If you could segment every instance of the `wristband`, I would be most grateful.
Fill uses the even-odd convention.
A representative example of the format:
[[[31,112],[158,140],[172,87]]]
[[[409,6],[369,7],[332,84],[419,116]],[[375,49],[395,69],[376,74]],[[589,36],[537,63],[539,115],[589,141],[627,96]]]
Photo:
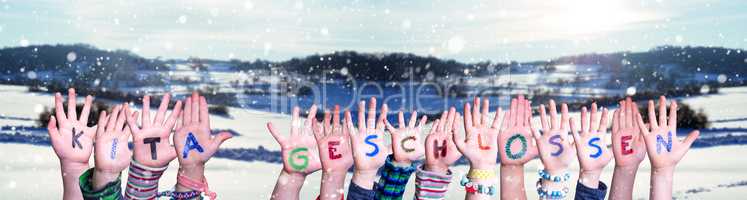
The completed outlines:
[[[474,169],[470,169],[467,175],[467,178],[478,181],[493,179],[495,177],[495,173],[491,170]]]
[[[183,192],[171,191],[167,191],[161,192],[156,196],[159,197],[171,197],[172,200],[176,200],[191,199],[200,196],[202,192],[192,190],[194,191]]]
[[[490,196],[494,195],[496,192],[496,187],[493,185],[482,184],[474,182],[471,182],[467,176],[463,176],[463,177],[460,182],[460,186],[464,186],[466,192],[469,193],[478,194],[482,194]]]
[[[563,182],[567,181],[571,178],[570,173],[566,171],[561,175],[553,175],[549,174],[546,170],[542,169],[541,168],[538,172],[540,178],[544,180],[547,180],[552,181],[557,183],[559,182]]]

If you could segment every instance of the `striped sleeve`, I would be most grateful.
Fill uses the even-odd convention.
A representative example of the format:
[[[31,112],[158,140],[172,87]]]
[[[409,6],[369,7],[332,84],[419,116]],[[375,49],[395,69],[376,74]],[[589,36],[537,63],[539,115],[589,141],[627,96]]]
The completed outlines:
[[[422,167],[418,167],[416,174],[416,190],[414,199],[419,200],[443,199],[446,192],[451,181],[452,175],[451,171],[449,171],[445,174],[423,170]]]

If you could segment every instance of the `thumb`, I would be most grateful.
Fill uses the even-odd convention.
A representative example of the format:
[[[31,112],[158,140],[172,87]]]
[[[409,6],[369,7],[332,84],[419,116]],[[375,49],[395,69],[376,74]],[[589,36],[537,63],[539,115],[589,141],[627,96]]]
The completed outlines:
[[[685,139],[683,144],[685,149],[689,149],[694,142],[699,136],[700,133],[699,130],[695,130],[688,134],[688,135]]]
[[[225,132],[225,131],[217,134],[213,139],[212,148],[216,150],[218,149],[223,142],[233,137],[233,135],[229,132]]]

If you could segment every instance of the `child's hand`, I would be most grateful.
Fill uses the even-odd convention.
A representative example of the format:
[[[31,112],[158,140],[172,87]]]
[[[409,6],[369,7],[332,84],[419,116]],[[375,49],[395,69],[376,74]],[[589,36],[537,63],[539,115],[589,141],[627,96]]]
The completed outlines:
[[[581,113],[581,130],[576,129],[575,121],[573,117],[570,118],[570,126],[575,143],[578,159],[582,172],[585,171],[601,172],[604,168],[611,160],[612,154],[607,147],[607,142],[605,138],[607,127],[607,116],[608,112],[606,108],[604,108],[601,114],[601,118],[597,121],[597,104],[592,103],[590,117],[587,112],[587,108],[583,106]]]
[[[133,159],[146,166],[153,167],[161,167],[165,166],[177,156],[173,146],[169,142],[172,130],[173,130],[182,107],[182,101],[177,101],[168,119],[165,118],[170,98],[170,94],[166,93],[161,100],[161,103],[154,120],[150,119],[150,96],[143,96],[142,115],[142,126],[138,125],[136,115],[133,115],[128,104],[124,104],[125,114],[127,118],[127,123],[133,134],[133,150],[134,152]]]
[[[514,166],[519,165],[523,167],[524,164],[535,158],[538,153],[538,150],[535,142],[533,142],[531,118],[532,114],[529,100],[524,99],[523,95],[519,95],[517,99],[512,99],[510,109],[506,115],[504,115],[501,127],[501,133],[498,138],[500,150],[501,166],[507,166],[512,165]]]
[[[656,169],[669,169],[674,167],[684,156],[690,148],[692,144],[699,136],[699,131],[695,130],[689,134],[685,140],[681,141],[676,138],[677,122],[677,103],[674,101],[671,102],[669,113],[669,118],[667,121],[666,106],[666,98],[661,95],[659,103],[659,118],[657,123],[654,107],[654,103],[651,99],[648,106],[649,122],[651,129],[649,130],[639,115],[637,115],[637,123],[644,137],[652,167]]]
[[[315,104],[309,109],[306,121],[302,122],[299,115],[300,111],[299,107],[294,107],[292,111],[291,127],[290,134],[287,138],[279,133],[271,122],[267,122],[267,127],[270,133],[280,145],[283,162],[283,169],[285,173],[292,174],[298,174],[305,176],[319,170],[321,167],[317,145],[312,132],[312,123],[315,123],[316,108]]]
[[[464,129],[466,133],[466,138],[460,134],[455,133],[453,139],[458,149],[470,162],[471,168],[478,169],[493,170],[496,164],[498,149],[497,139],[499,132],[497,121],[497,116],[501,111],[500,107],[496,113],[496,117],[491,124],[488,118],[489,100],[485,99],[482,106],[480,104],[480,98],[474,97],[474,107],[470,109],[470,104],[466,103],[464,106],[465,117],[464,115]]]
[[[549,122],[547,119],[545,106],[541,105],[539,109],[542,127],[542,134],[535,130],[532,132],[537,141],[541,159],[546,171],[552,173],[566,170],[574,159],[575,151],[568,138],[568,109],[565,103],[561,105],[561,118],[558,120],[555,102],[551,99],[549,103],[550,117]]]
[[[107,115],[106,111],[102,111],[99,118],[96,135],[96,141],[94,149],[95,168],[95,172],[93,176],[94,189],[101,189],[108,183],[115,180],[119,176],[121,172],[129,166],[132,153],[128,147],[128,141],[131,134],[131,130],[125,126],[126,113],[121,105],[118,105],[113,108],[111,115]],[[132,115],[137,118],[137,112]]]
[[[440,119],[437,119],[432,125],[430,132],[426,138],[425,151],[425,160],[424,169],[428,171],[433,171],[443,173],[448,172],[448,167],[458,160],[461,156],[461,155],[456,146],[453,138],[455,129],[458,127],[456,121],[456,110],[452,107],[448,112],[444,111]]]
[[[385,127],[384,123],[389,107],[385,104],[382,106],[378,120],[376,118],[376,98],[371,98],[369,102],[368,114],[366,119],[365,110],[365,101],[359,102],[358,109],[358,129],[355,129],[350,112],[346,110],[345,115],[346,127],[350,135],[353,152],[355,170],[353,178],[353,182],[359,186],[368,189],[372,189],[374,180],[378,170],[385,162],[390,148],[385,145],[383,136]]]
[[[621,167],[636,167],[645,159],[646,153],[646,147],[641,134],[641,130],[638,126],[640,125],[633,120],[639,115],[638,106],[633,102],[631,98],[628,98],[624,101],[620,101],[620,108],[614,112],[613,116],[612,137],[612,143],[613,153],[615,160],[615,165]]]
[[[337,172],[346,173],[348,169],[352,166],[353,160],[350,143],[350,136],[346,128],[344,131],[340,123],[340,110],[339,105],[336,105],[331,116],[328,110],[325,112],[323,125],[320,125],[315,122],[311,122],[316,126],[314,129],[314,135],[317,142],[322,167],[325,172]]]
[[[420,136],[423,123],[424,125],[428,117],[423,116],[416,127],[417,112],[415,111],[411,113],[409,124],[405,124],[404,115],[402,111],[398,112],[399,124],[399,128],[395,128],[385,119],[386,127],[391,134],[392,145],[394,161],[400,163],[405,163],[409,164],[413,161],[419,160],[424,154],[424,148],[421,142]]]
[[[89,159],[93,149],[93,142],[96,131],[94,127],[87,126],[92,100],[91,96],[86,97],[83,109],[80,118],[77,117],[76,110],[76,95],[75,90],[71,88],[68,93],[67,115],[65,114],[62,101],[62,96],[58,93],[55,94],[55,109],[56,115],[50,117],[48,128],[49,135],[53,149],[63,165],[80,165],[87,168]]]
[[[204,165],[213,155],[219,148],[222,143],[233,136],[227,132],[222,132],[212,136],[210,125],[208,107],[205,97],[199,96],[197,92],[193,92],[191,97],[187,98],[185,102],[185,108],[181,120],[181,127],[177,129],[173,140],[181,170],[188,170],[194,166],[201,170]],[[192,176],[196,180],[200,180],[202,173],[199,173],[200,176],[196,177]]]

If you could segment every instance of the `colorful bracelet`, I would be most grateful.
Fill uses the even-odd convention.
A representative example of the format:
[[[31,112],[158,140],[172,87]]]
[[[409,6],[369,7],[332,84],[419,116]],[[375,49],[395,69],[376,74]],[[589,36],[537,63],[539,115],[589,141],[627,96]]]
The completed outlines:
[[[214,192],[209,190],[208,184],[207,181],[203,175],[202,182],[195,180],[189,178],[189,177],[185,176],[180,173],[180,174],[177,175],[177,184],[181,185],[185,187],[196,191],[203,192],[212,200],[214,200],[217,196],[218,195]]]
[[[460,182],[460,185],[464,187],[467,193],[483,194],[491,196],[495,194],[496,192],[496,187],[493,185],[486,185],[477,183],[470,181],[468,177],[464,175]]]
[[[567,181],[571,178],[570,173],[566,171],[566,172],[561,175],[553,175],[549,174],[546,170],[542,169],[541,168],[538,172],[539,175],[541,179],[548,180],[555,182],[563,182]]]
[[[539,199],[562,199],[566,198],[566,197],[570,191],[570,189],[566,186],[562,187],[564,188],[560,190],[551,190],[543,188],[541,183],[543,179],[539,179],[536,184],[539,197]]]
[[[495,175],[494,171],[490,170],[476,169],[470,169],[466,177],[472,180],[489,180],[494,178],[496,176]]]
[[[156,196],[159,197],[172,197],[170,198],[176,200],[191,199],[200,196],[202,192],[192,190],[194,191],[183,192],[171,191],[167,191],[161,192]]]

